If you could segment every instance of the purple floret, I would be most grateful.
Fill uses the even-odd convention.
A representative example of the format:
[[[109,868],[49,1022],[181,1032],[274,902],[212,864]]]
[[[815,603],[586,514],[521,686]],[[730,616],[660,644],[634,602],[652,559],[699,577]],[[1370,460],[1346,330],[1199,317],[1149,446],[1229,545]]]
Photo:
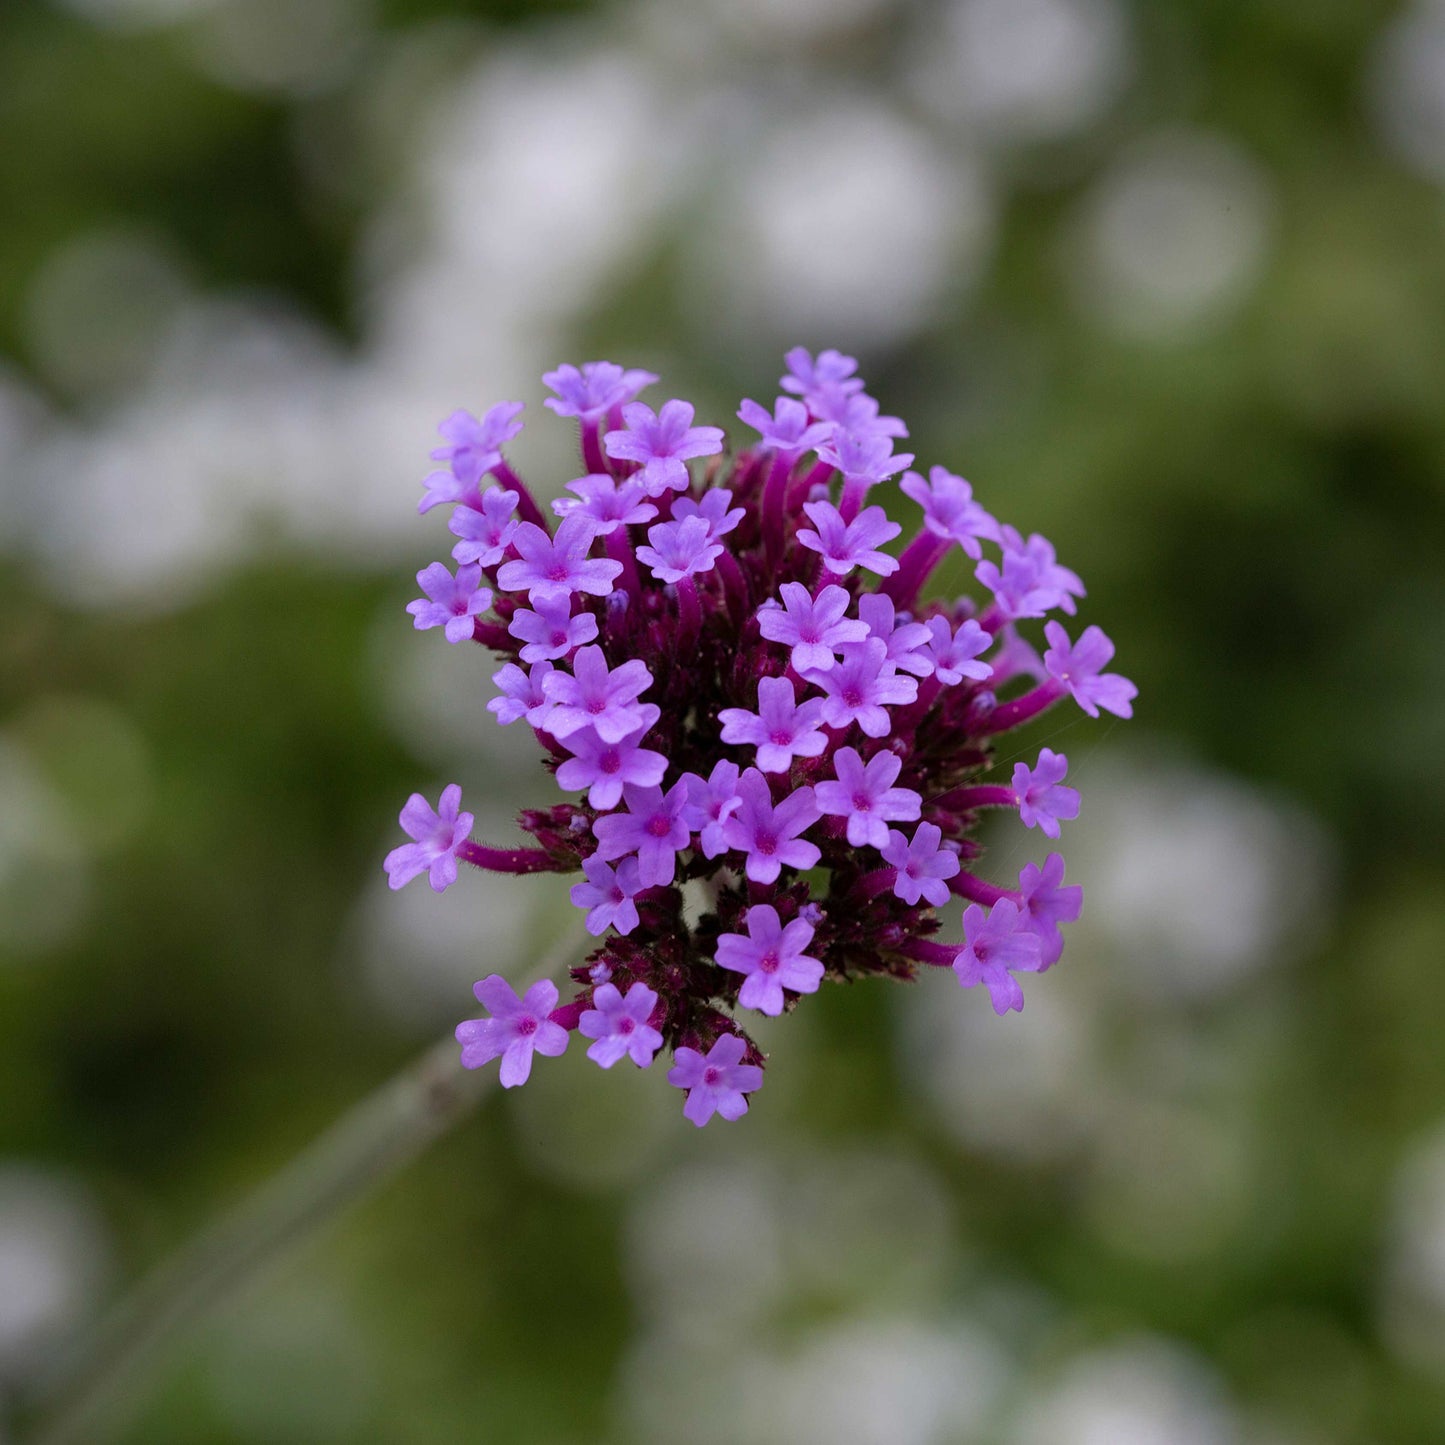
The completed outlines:
[[[750,880],[768,885],[777,881],[783,866],[804,869],[813,867],[821,856],[819,848],[799,836],[821,816],[812,787],[800,787],[774,807],[768,779],[758,770],[752,767],[743,773],[737,785],[742,804],[723,824],[723,835],[729,849],[746,853],[745,872]]]
[[[548,1057],[560,1056],[567,1049],[568,1032],[548,1017],[559,1001],[557,987],[549,980],[536,981],[520,999],[510,984],[495,973],[474,986],[475,997],[493,1014],[491,1019],[469,1019],[458,1025],[454,1035],[462,1046],[461,1062],[465,1068],[475,1068],[501,1056],[500,1082],[505,1089],[524,1084],[530,1075],[534,1051]]]
[[[641,709],[639,725],[615,741],[605,741],[591,725],[571,732],[562,743],[574,755],[558,766],[557,784],[566,791],[588,790],[589,806],[601,810],[616,808],[625,785],[649,788],[661,784],[666,772],[666,759],[661,753],[639,747],[640,740],[658,720],[659,711],[655,706],[646,705]]]
[[[582,1013],[578,1023],[579,1034],[596,1041],[587,1051],[587,1057],[605,1068],[610,1068],[623,1057],[630,1057],[639,1068],[648,1068],[663,1042],[662,1035],[648,1023],[658,1000],[658,994],[640,981],[633,983],[625,998],[612,983],[604,983],[593,992],[592,1008]]]
[[[756,765],[763,773],[784,773],[790,770],[794,757],[817,757],[827,748],[828,738],[821,728],[823,703],[816,699],[796,703],[793,683],[785,678],[766,677],[760,680],[758,686],[759,707],[756,713],[736,708],[723,709],[717,716],[722,724],[721,741],[731,744],[756,746]]]
[[[935,536],[956,542],[975,561],[982,556],[980,540],[999,541],[1000,526],[989,513],[974,500],[970,483],[941,466],[933,466],[927,482],[916,472],[907,472],[900,484],[901,490],[923,508],[925,525]]]
[[[441,893],[456,880],[458,873],[457,853],[469,836],[475,820],[473,813],[460,811],[461,787],[452,783],[442,791],[437,809],[433,809],[422,794],[412,794],[401,812],[399,820],[403,830],[415,841],[392,850],[383,861],[390,887],[396,890],[424,872],[428,873],[430,885],[435,892]]]
[[[495,674],[492,679],[503,695],[488,702],[487,708],[494,713],[501,725],[507,725],[525,716],[529,724],[535,728],[543,725],[552,706],[545,693],[545,680],[554,670],[552,662],[542,661],[525,670],[510,662]]]
[[[510,634],[526,644],[521,648],[520,657],[526,663],[563,658],[573,649],[593,640],[598,634],[597,619],[589,612],[571,613],[569,599],[565,601],[539,601],[535,610],[519,609],[514,613],[508,628]]]
[[[574,512],[561,520],[554,537],[535,524],[522,522],[511,539],[520,559],[504,563],[498,573],[498,587],[508,592],[527,591],[533,600],[564,599],[579,591],[604,596],[611,592],[615,580],[622,570],[622,563],[609,559],[589,559],[587,555],[595,538],[594,525],[587,516]]]
[[[481,567],[474,565],[459,567],[454,577],[444,563],[436,562],[419,572],[416,579],[427,597],[408,603],[406,611],[413,616],[415,629],[422,630],[443,626],[448,643],[457,644],[470,640],[474,635],[474,618],[491,606],[493,593],[481,584]]]
[[[552,371],[544,374],[543,381],[557,396],[544,400],[544,405],[559,416],[593,420],[604,415],[612,408],[630,401],[643,389],[659,380],[656,375],[644,370],[626,370],[610,361],[586,362],[580,368],[566,363]]]
[[[1089,625],[1076,643],[1071,644],[1067,632],[1061,624],[1051,621],[1045,624],[1045,633],[1049,646],[1044,655],[1044,665],[1050,676],[1065,687],[1088,715],[1097,718],[1100,708],[1126,719],[1132,717],[1132,700],[1137,694],[1136,685],[1119,674],[1103,674],[1101,670],[1115,654],[1114,644],[1098,626]]]
[[[665,795],[659,786],[625,785],[623,791],[628,811],[600,816],[592,826],[599,843],[598,856],[608,861],[636,853],[641,881],[644,887],[665,886],[672,882],[676,869],[676,853],[689,845],[690,834],[685,818],[688,788],[685,781],[678,781]]]
[[[811,402],[812,394],[828,389],[835,389],[847,395],[863,390],[864,381],[855,375],[858,363],[856,359],[831,348],[819,352],[816,361],[808,350],[798,347],[786,352],[785,359],[789,369],[779,382],[784,391],[800,395]]]
[[[596,855],[583,860],[582,867],[586,882],[571,885],[570,900],[576,907],[589,910],[585,922],[586,929],[592,936],[602,936],[610,925],[621,935],[627,935],[639,925],[639,918],[633,898],[642,889],[635,857],[623,858],[615,870]]]
[[[711,570],[724,549],[723,543],[714,541],[711,526],[707,518],[695,514],[682,520],[656,524],[648,530],[649,545],[636,548],[637,559],[650,567],[653,576],[667,584],[676,584],[693,574]]]
[[[492,406],[480,420],[467,410],[457,409],[436,428],[446,444],[430,453],[432,460],[447,462],[454,476],[463,483],[474,483],[500,460],[500,448],[523,430],[523,424],[516,419],[525,408],[521,402],[503,402]]]
[[[820,781],[813,787],[817,804],[824,814],[846,818],[848,843],[854,847],[869,846],[882,849],[889,843],[888,821],[917,821],[921,811],[921,796],[914,790],[892,786],[901,772],[902,762],[894,753],[885,750],[875,754],[865,765],[855,748],[841,748],[834,758],[835,780]]]
[[[876,506],[867,507],[847,524],[838,509],[825,500],[805,503],[803,510],[814,525],[814,529],[802,528],[795,533],[799,544],[822,554],[824,564],[829,571],[838,575],[846,575],[859,565],[881,576],[887,576],[898,570],[898,560],[876,549],[900,534],[901,526],[888,520],[883,508]]]
[[[724,1034],[717,1039],[706,1056],[687,1046],[676,1048],[674,1066],[667,1075],[668,1084],[689,1091],[683,1115],[696,1126],[703,1127],[716,1112],[726,1120],[735,1121],[747,1112],[748,1104],[744,1095],[761,1087],[764,1073],[760,1067],[741,1063],[747,1049],[742,1039],[733,1034]]]
[[[816,449],[831,438],[834,428],[828,421],[810,422],[808,408],[803,402],[788,397],[779,397],[776,401],[774,414],[770,414],[757,402],[745,399],[737,414],[740,420],[760,434],[763,445],[786,457],[796,456],[802,452]]]
[[[961,868],[957,854],[941,845],[941,830],[935,824],[920,822],[911,842],[898,830],[889,830],[888,843],[882,850],[883,859],[897,870],[892,892],[907,904],[916,905],[922,897],[935,907],[941,907],[949,901],[950,890],[946,880],[956,875]]]
[[[914,678],[895,673],[888,662],[886,643],[871,636],[863,643],[845,644],[842,659],[826,672],[809,670],[804,676],[825,692],[823,720],[831,727],[844,728],[855,722],[866,735],[875,738],[885,737],[892,727],[887,707],[912,703],[916,700],[918,684]]]
[[[450,531],[461,539],[452,549],[453,559],[461,563],[476,564],[484,568],[492,567],[502,560],[518,525],[514,516],[519,500],[519,493],[493,485],[480,497],[480,507],[466,505],[457,507],[448,524]]]
[[[944,686],[955,686],[965,678],[977,681],[988,681],[993,675],[993,666],[978,659],[993,644],[993,637],[972,618],[966,620],[955,633],[944,618],[935,616],[926,623],[931,637],[924,654],[931,660],[933,676]]]
[[[632,478],[619,484],[609,473],[591,474],[567,483],[567,489],[575,493],[575,498],[559,498],[552,503],[554,513],[562,518],[574,512],[591,519],[597,536],[607,536],[619,528],[644,523],[657,516],[657,508],[648,499],[642,484]]]
[[[1001,1016],[1012,1010],[1021,1011],[1024,1003],[1022,989],[1012,971],[1038,971],[1041,965],[1040,941],[1036,934],[1020,928],[1019,907],[1010,899],[1005,898],[996,903],[987,914],[981,906],[972,903],[965,909],[963,917],[965,943],[954,960],[953,967],[961,985],[967,987],[982,983],[987,988],[994,1011]]]
[[[910,621],[898,621],[893,600],[885,593],[865,593],[859,600],[859,616],[868,628],[868,633],[886,643],[886,662],[894,667],[921,677],[931,675],[935,666],[932,654],[928,649],[932,633],[927,625]]]
[[[757,620],[763,637],[792,647],[791,662],[794,669],[804,676],[810,671],[827,671],[836,664],[836,652],[844,643],[865,641],[868,636],[868,625],[862,620],[844,618],[850,599],[846,590],[835,584],[825,586],[815,599],[801,583],[789,582],[781,586],[782,607],[771,601],[758,609]]]
[[[1041,943],[1041,971],[1051,966],[1062,955],[1063,939],[1059,925],[1077,920],[1082,910],[1083,890],[1080,885],[1063,885],[1064,860],[1058,853],[1050,853],[1042,869],[1031,863],[1025,864],[1019,877],[1020,913],[1019,927],[1035,934]]]
[[[1037,762],[1032,769],[1022,761],[1014,766],[1012,788],[1018,800],[1021,818],[1026,827],[1038,826],[1046,836],[1056,839],[1060,834],[1060,822],[1077,818],[1080,808],[1080,797],[1078,791],[1061,783],[1067,769],[1067,757],[1044,747]]]
[[[803,919],[794,919],[784,927],[775,908],[765,904],[749,907],[745,920],[747,934],[724,933],[717,940],[716,961],[722,968],[745,975],[739,994],[739,1004],[773,1016],[781,1015],[785,1004],[784,989],[805,995],[816,992],[824,974],[822,962],[804,953],[816,930]]]
[[[731,760],[722,759],[715,764],[707,780],[694,773],[684,773],[683,781],[688,785],[688,807],[684,817],[690,831],[700,832],[699,843],[705,858],[713,859],[728,849],[723,825],[743,803],[738,790],[739,766]]]
[[[672,505],[672,520],[680,522],[694,516],[702,518],[707,524],[709,540],[715,542],[734,530],[746,514],[743,508],[731,508],[732,493],[729,489],[713,488],[705,492],[700,500],[695,501],[689,497],[678,498]]]
[[[695,409],[690,403],[676,399],[666,402],[658,413],[640,402],[627,405],[621,410],[627,428],[605,433],[604,444],[609,457],[639,463],[642,468],[638,478],[650,496],[656,497],[668,490],[683,491],[689,486],[690,478],[685,464],[687,460],[721,452],[724,436],[720,427],[692,426]]]

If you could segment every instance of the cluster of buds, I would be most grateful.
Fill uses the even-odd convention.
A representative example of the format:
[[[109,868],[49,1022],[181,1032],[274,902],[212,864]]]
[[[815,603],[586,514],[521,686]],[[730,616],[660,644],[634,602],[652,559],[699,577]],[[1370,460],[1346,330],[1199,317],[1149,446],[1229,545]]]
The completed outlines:
[[[385,860],[394,889],[425,872],[438,892],[456,880],[459,861],[503,873],[582,872],[569,894],[600,946],[571,973],[577,991],[567,1004],[545,979],[520,996],[497,974],[475,985],[489,1016],[461,1023],[456,1032],[468,1068],[499,1058],[503,1086],[525,1082],[535,1053],[562,1054],[574,1029],[604,1069],[625,1058],[644,1068],[667,1047],[690,1121],[740,1117],[762,1080],[763,1055],[742,1027],[748,1009],[779,1016],[828,979],[913,978],[921,967],[950,967],[964,987],[983,985],[999,1015],[1023,1006],[1019,975],[1049,969],[1083,900],[1056,852],[1006,887],[977,873],[981,811],[1005,807],[1053,839],[1080,808],[1065,756],[1048,749],[991,782],[993,741],[1068,696],[1088,713],[1130,717],[1134,685],[1104,670],[1115,649],[1096,625],[1074,639],[1058,620],[1045,620],[1042,656],[1017,624],[1075,610],[1085,588],[1045,538],[1001,524],[974,499],[969,482],[937,465],[924,478],[894,446],[908,431],[866,394],[852,357],[796,349],[773,410],[745,400],[737,416],[759,439],[727,459],[722,429],[695,425],[692,405],[670,399],[656,412],[634,398],[657,377],[601,361],[548,373],[549,409],[578,423],[584,467],[549,520],[501,450],[521,429],[519,402],[447,418],[419,511],[450,503],[456,572],[436,562],[417,575],[425,596],[409,605],[418,629],[441,627],[450,643],[477,642],[509,659],[495,675],[497,723],[529,725],[566,801],[519,816],[535,846],[501,849],[474,840],[458,786],[445,788],[437,807],[413,794],[400,818],[411,839]],[[989,599],[918,600],[936,565],[961,547]],[[895,485],[923,510],[922,528],[896,556],[882,549],[903,530],[869,495]],[[938,911],[954,894],[964,900],[961,941],[940,941]]]

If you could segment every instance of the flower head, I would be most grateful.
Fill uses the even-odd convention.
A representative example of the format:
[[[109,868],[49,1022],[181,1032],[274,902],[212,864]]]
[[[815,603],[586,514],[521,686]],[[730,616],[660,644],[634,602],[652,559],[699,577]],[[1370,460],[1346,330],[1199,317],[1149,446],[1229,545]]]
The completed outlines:
[[[721,428],[697,424],[691,404],[672,398],[655,411],[634,398],[655,376],[601,361],[549,372],[550,412],[573,419],[587,471],[547,513],[499,450],[516,428],[516,404],[449,418],[423,507],[450,501],[458,573],[436,563],[418,578],[427,594],[410,608],[418,624],[484,643],[504,655],[487,708],[502,725],[525,721],[540,743],[538,776],[553,798],[518,818],[536,845],[513,850],[474,843],[454,785],[434,809],[416,794],[401,815],[410,840],[385,861],[393,887],[426,872],[437,890],[455,880],[459,861],[512,874],[571,873],[570,893],[595,947],[571,972],[572,997],[559,1009],[555,987],[538,983],[521,999],[495,974],[477,987],[491,1014],[458,1030],[468,1067],[499,1057],[509,1087],[526,1078],[534,1052],[558,1053],[575,1027],[603,1068],[628,1057],[645,1068],[664,1049],[691,1122],[739,1118],[762,1080],[763,1056],[746,1034],[749,1017],[806,1007],[825,983],[950,966],[962,984],[984,986],[999,1014],[1022,1007],[1021,976],[1054,964],[1082,900],[1056,853],[1006,887],[982,876],[979,810],[1005,807],[1052,838],[1079,809],[1064,757],[1045,748],[998,781],[997,739],[1072,694],[1087,713],[1130,714],[1134,684],[1104,671],[1114,647],[1096,626],[1074,641],[1046,611],[1073,612],[1085,590],[1045,538],[1002,525],[975,500],[969,482],[940,466],[903,475],[898,487],[922,509],[922,522],[890,553],[903,528],[876,502],[913,458],[892,449],[908,428],[866,392],[853,357],[794,350],[773,411],[747,400],[737,414],[751,431],[728,457]],[[978,563],[972,596],[932,598],[929,581],[955,545]],[[967,900],[961,941],[942,941],[939,911],[955,893]],[[715,457],[696,481],[689,463]]]

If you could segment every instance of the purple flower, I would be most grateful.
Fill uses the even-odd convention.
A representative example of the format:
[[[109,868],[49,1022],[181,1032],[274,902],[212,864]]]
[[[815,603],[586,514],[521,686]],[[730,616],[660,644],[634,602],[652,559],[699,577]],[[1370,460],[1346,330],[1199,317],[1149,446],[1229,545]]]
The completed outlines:
[[[680,522],[694,516],[700,517],[708,524],[709,540],[715,542],[723,536],[735,529],[745,515],[744,508],[730,508],[732,493],[729,489],[713,488],[705,492],[699,501],[686,497],[678,498],[672,506],[672,520]]]
[[[467,505],[457,507],[449,522],[449,530],[461,539],[453,548],[452,554],[455,561],[487,568],[499,563],[509,545],[519,523],[513,517],[519,499],[518,492],[492,486],[482,496],[480,509]]]
[[[810,423],[807,405],[788,397],[778,397],[774,414],[770,414],[757,402],[745,399],[737,414],[740,420],[759,433],[764,446],[788,456],[815,449],[830,438],[834,427],[827,422]]]
[[[959,873],[960,865],[957,854],[941,846],[941,829],[933,823],[920,822],[910,843],[899,830],[889,830],[887,844],[882,850],[883,859],[897,870],[892,892],[904,902],[914,906],[922,896],[935,907],[941,907],[949,901],[950,891],[946,880]]]
[[[1063,940],[1059,925],[1077,920],[1082,909],[1083,889],[1077,885],[1063,886],[1064,861],[1058,853],[1050,853],[1042,869],[1031,863],[1025,864],[1019,877],[1020,911],[1019,928],[1033,933],[1039,938],[1041,946],[1041,971],[1051,966],[1062,954]]]
[[[557,987],[547,979],[535,982],[520,999],[510,984],[495,973],[474,985],[475,996],[494,1017],[467,1020],[456,1026],[455,1037],[462,1046],[461,1062],[465,1068],[476,1068],[501,1055],[500,1082],[505,1089],[524,1084],[530,1075],[534,1051],[550,1058],[561,1055],[569,1044],[567,1031],[548,1017],[559,1001]]]
[[[675,584],[691,574],[710,571],[724,548],[721,543],[713,541],[710,523],[705,517],[694,515],[682,520],[656,524],[648,530],[649,545],[636,548],[636,558],[650,567],[653,576],[664,583]]]
[[[996,636],[999,642],[999,647],[992,660],[992,679],[995,687],[1001,686],[1004,681],[1021,674],[1032,678],[1037,682],[1043,682],[1047,674],[1037,650],[1009,623],[1005,623]]]
[[[868,437],[905,438],[909,435],[907,425],[897,416],[879,416],[879,402],[864,393],[846,391],[833,384],[816,389],[809,397],[809,406],[821,420],[833,423],[836,430],[860,439]]]
[[[1114,655],[1114,645],[1100,627],[1092,625],[1085,629],[1077,643],[1071,644],[1066,631],[1061,624],[1051,621],[1045,624],[1045,633],[1049,646],[1044,655],[1044,664],[1050,676],[1065,686],[1084,711],[1092,717],[1097,717],[1100,708],[1126,719],[1132,717],[1132,700],[1137,694],[1136,686],[1121,675],[1100,673]]]
[[[891,725],[886,706],[913,703],[917,697],[916,679],[894,673],[887,661],[887,647],[880,639],[870,637],[866,642],[844,645],[842,660],[826,673],[810,669],[805,678],[825,691],[824,720],[831,727],[844,728],[854,721],[867,736],[878,738],[886,736]]]
[[[745,920],[747,935],[728,933],[718,936],[715,959],[722,968],[745,975],[738,1002],[773,1017],[782,1014],[785,988],[801,994],[816,993],[824,973],[823,963],[803,952],[814,936],[814,928],[803,919],[794,919],[784,928],[774,907],[766,904],[749,907]]]
[[[624,785],[624,795],[629,812],[611,813],[596,819],[592,827],[599,843],[598,855],[607,862],[636,852],[643,887],[664,886],[671,884],[676,868],[676,852],[689,846],[690,834],[684,819],[688,789],[685,781],[678,781],[665,795],[659,786]]]
[[[722,825],[727,848],[746,852],[746,876],[755,883],[771,884],[777,881],[783,866],[807,870],[817,863],[821,855],[817,846],[798,837],[821,816],[812,787],[800,787],[774,807],[770,786],[761,771],[750,767],[737,783],[741,805]]]
[[[519,523],[511,541],[520,558],[503,564],[498,573],[498,584],[504,591],[528,591],[533,601],[567,598],[579,591],[605,596],[612,591],[613,582],[623,569],[620,561],[586,558],[595,537],[594,525],[588,517],[576,512],[562,519],[553,538],[533,523]]]
[[[500,447],[522,431],[524,425],[515,419],[525,408],[521,402],[503,402],[491,407],[480,420],[465,409],[456,410],[436,428],[446,444],[430,453],[432,460],[447,462],[454,476],[463,483],[474,483],[500,461]]]
[[[639,742],[660,716],[657,706],[646,705],[641,709],[639,725],[615,742],[604,741],[590,725],[574,731],[564,739],[564,746],[575,755],[560,764],[556,774],[558,785],[565,791],[588,789],[588,803],[594,809],[605,810],[616,807],[627,783],[638,787],[653,787],[661,783],[666,771],[666,758],[660,753],[638,747]]]
[[[840,749],[833,759],[836,779],[817,783],[814,789],[817,805],[824,814],[844,817],[847,821],[847,840],[852,847],[870,846],[881,849],[889,843],[888,821],[911,821],[919,819],[922,799],[916,791],[892,786],[901,771],[902,761],[897,755],[886,750],[876,753],[865,765],[855,748]]]
[[[597,619],[589,612],[571,613],[568,600],[538,601],[535,610],[519,609],[515,612],[508,628],[510,634],[526,643],[520,653],[521,660],[529,664],[545,660],[562,658],[573,649],[594,639],[598,633]]]
[[[843,354],[834,349],[822,350],[815,360],[805,348],[797,347],[786,353],[785,360],[790,370],[782,377],[780,384],[783,390],[809,398],[810,394],[825,389],[835,389],[847,394],[862,391],[864,381],[854,375],[858,364],[855,358]]]
[[[608,456],[641,464],[639,478],[648,494],[655,497],[669,489],[683,491],[689,486],[690,479],[685,463],[689,459],[721,452],[724,434],[719,427],[691,426],[696,409],[689,403],[676,399],[666,402],[658,414],[643,403],[633,403],[621,409],[627,430],[608,431],[603,439]]]
[[[659,380],[655,374],[642,370],[626,370],[608,361],[584,363],[580,369],[568,363],[543,376],[543,381],[557,396],[544,400],[544,405],[560,416],[590,420],[601,416],[613,407],[631,401],[639,391]]]
[[[448,643],[458,644],[471,639],[474,634],[474,618],[489,609],[493,593],[481,584],[481,567],[474,565],[460,567],[454,577],[444,563],[436,562],[419,572],[416,579],[427,597],[408,603],[406,611],[414,617],[414,627],[420,631],[443,625]]]
[[[864,593],[859,599],[859,614],[870,634],[886,643],[886,661],[894,667],[922,677],[934,672],[934,663],[930,653],[917,651],[929,644],[931,634],[928,626],[915,622],[897,623],[893,600],[885,593]]]
[[[544,689],[546,677],[554,671],[552,662],[543,661],[533,665],[528,672],[512,663],[507,664],[494,675],[492,680],[501,689],[502,695],[489,701],[486,707],[496,715],[500,725],[507,725],[525,716],[530,726],[541,728],[553,704],[546,697]]]
[[[657,993],[639,981],[632,984],[625,998],[612,983],[604,983],[594,991],[591,1008],[581,1014],[577,1030],[585,1037],[596,1040],[587,1051],[587,1056],[604,1068],[609,1068],[628,1055],[639,1068],[648,1068],[663,1042],[662,1035],[648,1023],[658,1000]]]
[[[818,450],[820,459],[836,467],[843,475],[845,482],[861,482],[865,488],[891,477],[908,466],[914,459],[912,454],[893,454],[890,438],[877,433],[853,434],[840,429],[835,431],[832,441]]]
[[[756,746],[756,767],[764,773],[787,773],[795,757],[816,757],[826,749],[828,738],[820,729],[823,703],[815,698],[796,704],[793,682],[785,678],[766,677],[759,680],[758,689],[759,708],[757,714],[737,708],[722,709],[717,716],[723,725],[721,739],[724,743]]]
[[[963,917],[965,942],[952,965],[961,985],[967,987],[983,983],[988,990],[994,1011],[998,1015],[1023,1008],[1022,988],[1009,970],[1037,971],[1041,963],[1040,941],[1034,933],[1020,929],[1019,909],[1011,899],[1002,899],[986,914],[981,906],[972,903],[965,909]]]
[[[1003,541],[1002,568],[987,560],[980,562],[975,570],[978,580],[993,592],[998,610],[1008,620],[1041,617],[1058,606],[1072,615],[1077,609],[1072,597],[1085,595],[1083,585],[1077,574],[1057,564],[1053,546],[1039,534],[1033,534],[1026,544],[1015,529],[1006,526],[1002,529]]]
[[[633,898],[641,889],[636,858],[632,857],[623,858],[615,870],[596,855],[583,860],[582,869],[587,881],[570,886],[570,898],[575,907],[589,909],[584,925],[591,935],[600,936],[611,926],[624,936],[638,926],[639,918]]]
[[[669,1085],[689,1091],[683,1113],[697,1127],[703,1127],[715,1113],[732,1122],[747,1112],[748,1104],[744,1095],[761,1087],[764,1072],[758,1066],[741,1063],[747,1048],[742,1039],[735,1034],[724,1034],[717,1039],[706,1056],[686,1046],[675,1049],[675,1064],[666,1077]]]
[[[1017,763],[1013,771],[1012,788],[1018,799],[1021,818],[1026,827],[1038,826],[1046,836],[1056,839],[1060,836],[1060,822],[1077,818],[1081,806],[1078,790],[1060,784],[1067,771],[1067,757],[1046,747],[1041,750],[1037,764],[1031,769],[1023,762]]]
[[[923,508],[925,525],[934,535],[958,543],[969,556],[976,560],[982,556],[980,539],[999,541],[1000,529],[994,518],[974,500],[970,483],[941,466],[930,468],[929,483],[916,472],[907,473],[900,484],[901,490]]]
[[[653,682],[652,674],[640,659],[632,659],[610,670],[600,647],[591,646],[580,649],[573,660],[573,676],[557,670],[544,681],[544,693],[555,705],[547,720],[547,730],[560,740],[585,726],[593,726],[604,742],[616,742],[641,724],[646,709],[636,701]]]
[[[978,681],[988,681],[994,673],[989,663],[977,660],[992,644],[993,638],[975,619],[967,619],[954,633],[945,618],[936,616],[929,619],[927,625],[931,638],[925,653],[932,663],[933,675],[945,686],[957,685],[965,677]]]
[[[422,794],[412,794],[400,814],[400,826],[415,841],[392,850],[383,862],[392,890],[400,888],[423,872],[428,872],[431,888],[439,894],[456,881],[458,871],[457,853],[469,836],[475,820],[473,814],[460,811],[461,790],[458,784],[446,786],[440,797],[438,809],[434,811]]]
[[[803,509],[817,530],[802,528],[797,531],[796,538],[800,544],[822,554],[824,564],[828,570],[838,575],[845,575],[860,565],[882,576],[889,576],[898,569],[898,561],[876,548],[900,534],[901,527],[887,519],[883,508],[876,506],[867,507],[850,523],[845,523],[838,509],[826,501],[806,502]]]
[[[724,834],[724,824],[741,805],[742,799],[738,792],[739,769],[736,763],[724,758],[715,764],[707,780],[694,773],[685,773],[682,780],[688,784],[688,808],[684,818],[691,832],[701,830],[699,842],[705,858],[712,859],[726,851],[728,846]]]
[[[829,583],[814,599],[803,584],[789,581],[781,586],[782,606],[770,601],[759,608],[756,615],[763,638],[791,646],[791,664],[801,675],[811,671],[826,671],[834,666],[836,649],[849,642],[862,642],[869,634],[865,621],[843,618],[850,600],[845,588]]]
[[[552,503],[553,511],[561,518],[576,512],[592,521],[596,536],[608,536],[618,528],[648,522],[657,515],[657,508],[649,501],[641,483],[631,478],[619,484],[609,473],[588,474],[567,484],[567,489],[576,494],[575,498],[559,498]]]

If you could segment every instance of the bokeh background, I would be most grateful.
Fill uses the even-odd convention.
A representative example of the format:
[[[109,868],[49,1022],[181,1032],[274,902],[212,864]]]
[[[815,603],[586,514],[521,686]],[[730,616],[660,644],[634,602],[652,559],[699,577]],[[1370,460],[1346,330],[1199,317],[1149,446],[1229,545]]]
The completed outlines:
[[[769,1081],[743,1124],[693,1131],[660,1077],[599,1073],[576,1049],[482,1113],[188,1342],[140,1401],[128,1442],[885,1442],[900,1445],[1341,1445],[1445,1438],[1445,3],[1358,0],[492,0],[5,0],[0,27],[0,1386],[14,1402],[64,1338],[464,1013],[481,973],[524,974],[567,912],[556,879],[386,892],[380,865],[406,794],[459,780],[492,837],[549,788],[531,747],[484,712],[490,667],[408,624],[413,574],[450,540],[414,508],[435,421],[455,407],[526,400],[517,464],[546,493],[575,475],[572,432],[540,408],[542,369],[598,356],[649,368],[732,432],[740,397],[771,401],[786,345],[854,349],[875,395],[912,424],[912,450],[967,475],[991,511],[1053,537],[1142,692],[1133,724],[1052,716],[1024,741],[1066,748],[1085,799],[1065,852],[1089,894],[1063,960],[1004,1021],[948,979],[827,992],[772,1029]],[[1029,842],[1004,829],[993,840],[999,876],[1016,871]]]

